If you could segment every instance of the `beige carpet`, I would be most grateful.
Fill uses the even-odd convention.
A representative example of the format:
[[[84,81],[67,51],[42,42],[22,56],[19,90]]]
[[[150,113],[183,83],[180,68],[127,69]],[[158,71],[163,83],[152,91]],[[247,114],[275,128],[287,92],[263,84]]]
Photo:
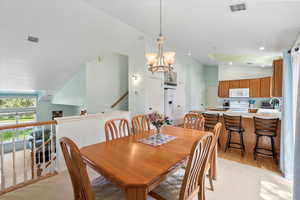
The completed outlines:
[[[215,183],[215,192],[212,192],[207,189],[207,200],[291,200],[291,184],[279,175],[269,171],[249,166],[226,160],[219,159],[218,172],[218,179]],[[1,200],[36,200],[73,200],[73,194],[71,184],[67,173],[65,172],[56,176],[40,182],[1,196],[0,197]]]

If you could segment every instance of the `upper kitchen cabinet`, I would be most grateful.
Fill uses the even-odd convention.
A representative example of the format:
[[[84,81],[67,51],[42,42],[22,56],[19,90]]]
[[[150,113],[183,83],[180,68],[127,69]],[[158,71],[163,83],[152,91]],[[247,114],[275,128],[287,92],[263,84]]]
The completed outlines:
[[[230,88],[229,83],[231,81],[219,81],[218,96],[220,97],[224,97],[222,98],[226,97],[229,97],[229,86]]]
[[[272,86],[272,91],[271,96],[276,97],[282,97],[282,91],[283,73],[283,60],[281,59],[279,60],[274,60],[273,63],[273,69]]]
[[[239,88],[249,88],[250,86],[250,80],[248,79],[242,79],[244,80],[239,80]]]
[[[229,81],[229,88],[240,88],[240,81],[238,80],[233,80]]]
[[[261,97],[260,90],[261,92],[261,83],[260,79],[250,79],[250,88],[249,86],[250,92],[250,97]]]
[[[271,95],[271,77],[264,77],[266,78],[261,78],[260,81],[260,97],[270,97]]]

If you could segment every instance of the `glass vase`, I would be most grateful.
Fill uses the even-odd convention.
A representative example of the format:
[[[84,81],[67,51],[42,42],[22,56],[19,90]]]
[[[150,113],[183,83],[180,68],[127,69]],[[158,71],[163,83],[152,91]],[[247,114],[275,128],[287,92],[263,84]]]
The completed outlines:
[[[156,137],[157,139],[161,139],[162,138],[162,134],[160,133],[161,127],[156,127]]]

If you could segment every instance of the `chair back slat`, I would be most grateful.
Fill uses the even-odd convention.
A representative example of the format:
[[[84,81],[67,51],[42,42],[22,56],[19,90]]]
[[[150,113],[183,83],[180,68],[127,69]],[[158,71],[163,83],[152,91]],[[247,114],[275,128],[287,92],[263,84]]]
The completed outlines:
[[[60,139],[60,145],[62,149],[62,150],[71,180],[73,188],[74,195],[74,199],[77,200],[95,200],[95,198],[91,185],[87,171],[86,166],[86,165],[83,161],[81,154],[76,144],[71,140],[68,138],[64,137]]]
[[[134,134],[143,132],[151,130],[150,129],[150,123],[149,119],[147,115],[137,115],[132,118],[132,129]]]
[[[186,200],[190,198],[198,189],[199,191],[200,184],[204,184],[203,183],[205,176],[205,167],[207,163],[210,149],[213,139],[213,134],[209,133],[207,133],[207,134],[197,141],[194,144],[191,151],[187,166],[185,172],[184,178],[183,180],[179,199],[182,200]]]
[[[203,113],[203,117],[205,118],[205,125],[204,123],[205,130],[210,131],[208,130],[213,130],[213,129],[215,126],[219,121],[219,114],[213,114],[207,113]]]
[[[226,130],[227,129],[232,128],[237,128],[235,129],[240,130],[242,127],[242,116],[235,116],[227,115],[223,114],[224,122]]]
[[[279,120],[278,118],[272,119],[266,119],[262,118],[254,117],[254,123],[255,131],[256,133],[261,132],[270,132],[274,133],[275,136],[277,131]]]
[[[112,140],[127,136],[131,135],[129,124],[128,120],[126,119],[111,119],[113,120],[108,120],[105,124],[105,128],[104,126],[105,131],[106,141]]]
[[[193,113],[189,113],[184,116],[184,128],[194,129],[199,130],[204,130],[204,119],[202,115],[201,114]]]

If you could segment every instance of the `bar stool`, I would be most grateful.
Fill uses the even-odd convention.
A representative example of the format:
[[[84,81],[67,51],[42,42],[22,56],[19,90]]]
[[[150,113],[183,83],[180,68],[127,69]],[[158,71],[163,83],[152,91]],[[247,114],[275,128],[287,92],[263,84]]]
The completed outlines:
[[[223,114],[224,121],[226,130],[228,132],[228,136],[226,145],[225,152],[226,152],[228,148],[240,149],[242,154],[243,157],[245,152],[245,147],[244,143],[243,134],[245,130],[246,129],[242,128],[242,116],[232,116]],[[235,133],[239,134],[240,138],[240,142],[231,142],[232,134]]]
[[[257,154],[259,154],[267,156],[272,156],[274,160],[278,160],[276,158],[276,154],[274,138],[277,136],[277,132],[279,119],[277,118],[273,119],[269,119],[261,118],[254,117],[254,126],[256,137],[256,144],[253,152],[255,161],[256,159]],[[262,147],[259,147],[259,140],[261,137],[265,137],[270,138],[271,145],[271,149]],[[266,151],[272,153],[265,153]]]
[[[205,131],[213,131],[215,126],[219,121],[219,114],[213,114],[207,113],[203,113],[203,116],[205,119],[204,127]]]
[[[217,114],[208,113],[204,113],[202,114],[205,120],[204,125],[204,129],[205,131],[209,131],[213,132],[214,130],[215,125],[219,122],[219,116],[218,112]],[[221,146],[219,137],[218,140],[218,146]]]

